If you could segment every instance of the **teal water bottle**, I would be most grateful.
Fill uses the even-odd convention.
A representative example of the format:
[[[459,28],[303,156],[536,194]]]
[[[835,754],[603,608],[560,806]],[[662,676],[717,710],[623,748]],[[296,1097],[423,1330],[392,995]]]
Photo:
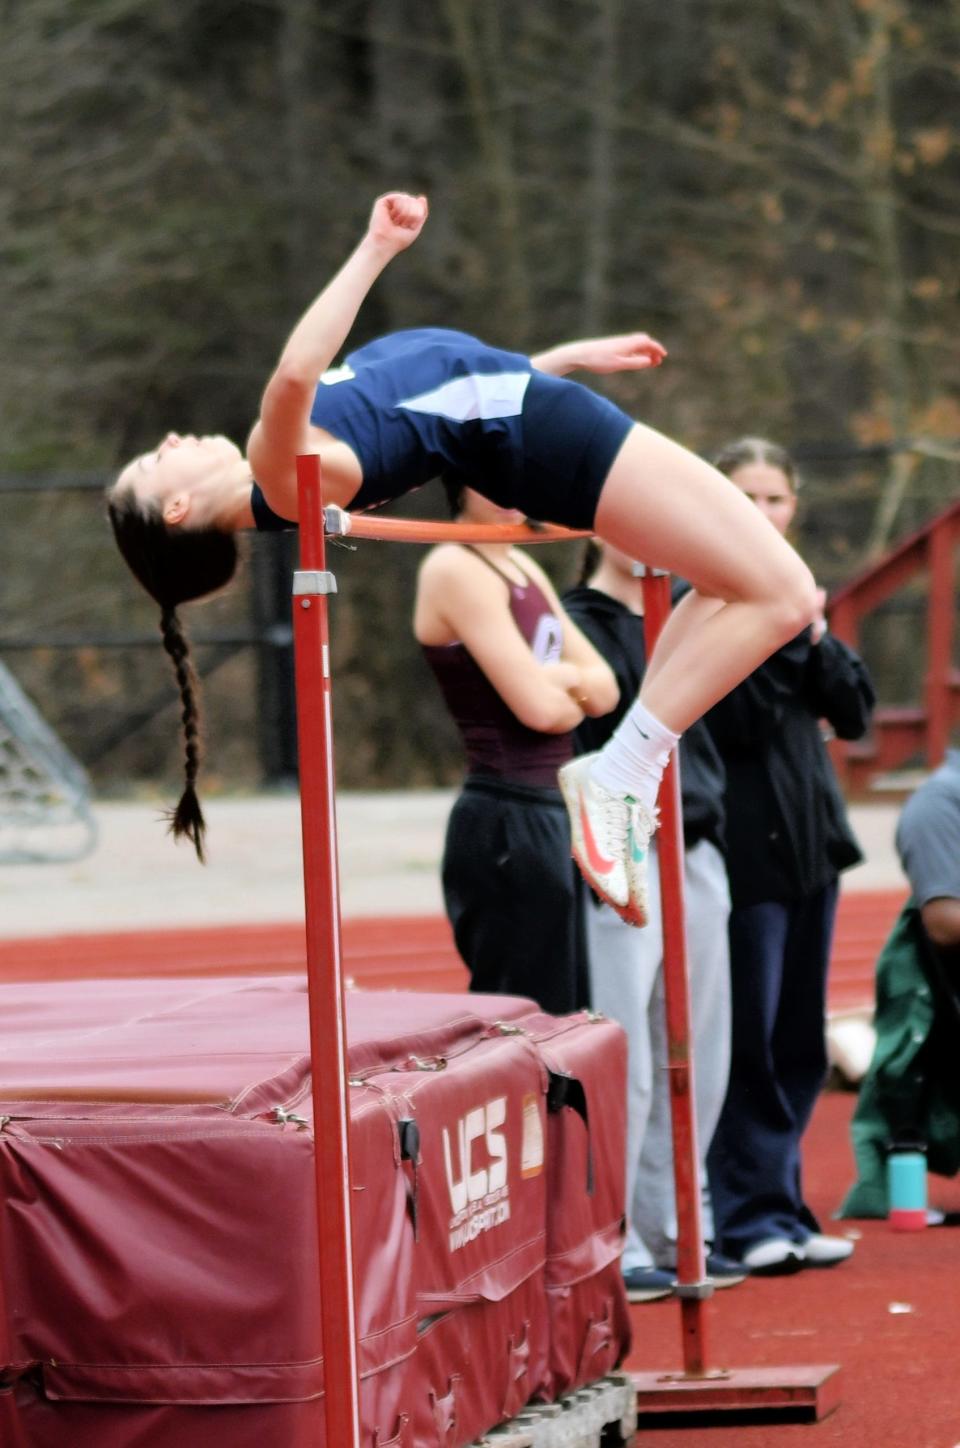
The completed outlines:
[[[892,1146],[887,1157],[888,1219],[893,1230],[910,1231],[924,1229],[927,1224],[927,1162],[924,1148],[916,1144]]]

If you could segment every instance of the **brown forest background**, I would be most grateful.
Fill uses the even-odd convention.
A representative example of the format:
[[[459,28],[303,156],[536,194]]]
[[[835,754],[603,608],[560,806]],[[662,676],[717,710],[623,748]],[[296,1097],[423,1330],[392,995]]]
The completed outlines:
[[[105,791],[178,777],[181,745],[160,647],[103,648],[85,639],[153,629],[155,616],[114,555],[97,491],[41,487],[102,479],[169,428],[245,436],[272,360],[295,317],[356,241],[375,193],[401,187],[429,193],[432,214],[425,236],[379,282],[359,318],[354,341],[403,325],[452,324],[519,351],[602,330],[646,329],[668,344],[670,363],[653,377],[611,380],[608,391],[628,409],[704,453],[746,430],[795,446],[807,481],[799,544],[825,584],[835,585],[955,496],[960,428],[960,2],[952,0],[360,0],[0,0],[0,489],[1,656]],[[332,608],[339,775],[344,786],[429,784],[456,776],[457,746],[410,638],[408,621],[418,550],[367,544],[334,558],[341,591]],[[253,650],[239,648],[208,678],[209,787],[251,786],[263,776],[257,725],[271,707]],[[873,624],[864,648],[889,702],[918,690],[916,634],[908,601]],[[195,636],[246,628],[265,539],[256,539],[243,586],[188,615]],[[430,486],[400,509],[441,516],[442,493]],[[559,549],[549,563],[560,583],[570,578],[576,559]]]

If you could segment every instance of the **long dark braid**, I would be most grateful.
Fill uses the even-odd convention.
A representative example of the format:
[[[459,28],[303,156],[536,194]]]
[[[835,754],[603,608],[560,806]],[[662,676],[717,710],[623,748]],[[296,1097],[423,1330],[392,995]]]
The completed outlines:
[[[205,823],[196,790],[201,754],[200,685],[191,661],[189,645],[176,610],[179,604],[211,594],[229,582],[236,569],[238,551],[235,536],[217,529],[168,528],[157,504],[142,505],[130,488],[108,492],[108,513],[118,546],[132,573],[160,607],[162,643],[174,666],[182,707],[181,717],[185,740],[185,786],[177,806],[166,814],[174,838],[189,838],[203,863]]]
[[[175,838],[187,837],[193,843],[199,860],[204,863],[204,844],[205,822],[196,791],[196,784],[201,755],[199,696],[199,683],[190,657],[189,646],[175,609],[165,608],[161,612],[160,626],[163,644],[173,663],[182,703],[181,717],[185,739],[185,787],[176,807],[165,814]]]

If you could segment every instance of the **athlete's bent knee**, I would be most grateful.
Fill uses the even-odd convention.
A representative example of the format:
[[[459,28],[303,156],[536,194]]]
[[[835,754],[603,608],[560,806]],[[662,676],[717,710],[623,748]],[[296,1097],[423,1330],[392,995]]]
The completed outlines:
[[[773,602],[773,610],[778,630],[786,641],[796,636],[814,620],[818,611],[818,593],[814,576],[802,561],[797,557],[791,560],[791,567],[785,571]]]

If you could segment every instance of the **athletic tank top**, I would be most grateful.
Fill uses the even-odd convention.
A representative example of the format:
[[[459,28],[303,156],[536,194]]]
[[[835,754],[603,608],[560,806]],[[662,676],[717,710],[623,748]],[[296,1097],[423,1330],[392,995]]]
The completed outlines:
[[[572,757],[572,734],[550,734],[528,728],[514,715],[462,643],[423,646],[423,653],[437,680],[448,709],[460,731],[465,749],[468,775],[489,777],[536,786],[557,787],[557,770]],[[510,589],[510,612],[539,664],[559,661],[562,647],[562,625],[541,588],[524,572],[525,583],[517,584],[479,552],[475,553],[503,579]]]
[[[364,484],[350,504],[352,511],[367,508],[400,496],[449,470],[469,482],[491,477],[519,480],[523,472],[522,407],[532,368],[528,357],[494,348],[465,333],[439,328],[423,328],[392,333],[348,354],[342,367],[330,370],[319,379],[310,421],[350,445],[360,460]]]

